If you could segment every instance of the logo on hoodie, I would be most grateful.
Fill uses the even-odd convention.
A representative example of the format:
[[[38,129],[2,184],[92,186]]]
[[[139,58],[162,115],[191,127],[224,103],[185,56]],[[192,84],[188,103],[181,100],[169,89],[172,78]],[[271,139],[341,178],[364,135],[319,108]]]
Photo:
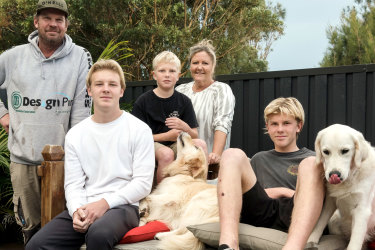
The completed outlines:
[[[30,107],[42,107],[46,109],[46,110],[50,110],[54,107],[71,107],[73,104],[73,100],[70,99],[69,96],[63,93],[57,93],[53,94],[54,98],[48,98],[44,99],[36,98],[38,99],[27,97],[22,97],[21,93],[17,91],[12,93],[11,98],[11,104],[13,108],[16,112],[31,113],[35,113],[35,108],[32,110],[23,110],[23,108]],[[58,112],[63,113],[67,113],[70,109],[68,110],[58,110]]]
[[[22,104],[22,97],[19,92],[13,92],[11,96],[11,102],[13,109],[17,110]]]

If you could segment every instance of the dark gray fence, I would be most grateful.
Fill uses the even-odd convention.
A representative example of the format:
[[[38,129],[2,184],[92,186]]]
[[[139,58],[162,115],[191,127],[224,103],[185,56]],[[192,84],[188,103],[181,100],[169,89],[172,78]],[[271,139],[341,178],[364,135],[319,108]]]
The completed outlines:
[[[237,147],[242,149],[250,156],[259,151],[272,148],[272,143],[269,138],[264,132],[263,110],[270,101],[281,96],[285,97],[293,96],[299,99],[305,109],[306,117],[306,122],[298,141],[299,147],[304,146],[314,150],[314,141],[318,131],[327,126],[336,123],[346,124],[362,132],[367,140],[375,146],[375,64],[360,65],[337,67],[267,72],[216,76],[217,80],[228,83],[231,87],[236,98],[236,104],[233,124],[232,128],[231,147]],[[131,103],[140,95],[146,91],[155,87],[155,81],[127,82],[127,88],[121,102]],[[6,100],[5,91],[1,89],[0,94],[1,100]],[[187,82],[192,79],[182,78],[179,83]]]
[[[264,132],[263,110],[270,101],[281,96],[285,97],[294,96],[302,103],[306,114],[306,122],[297,144],[314,150],[314,141],[318,131],[327,126],[336,123],[346,124],[362,132],[367,140],[375,145],[375,64],[363,65],[295,70],[216,76],[217,80],[228,83],[231,87],[236,98],[236,103],[234,119],[232,129],[231,147],[237,147],[242,149],[250,156],[259,151],[272,148],[272,143],[269,138]],[[155,87],[155,81],[128,82],[122,102],[131,102],[144,92]],[[181,79],[179,83],[188,81],[191,79]]]

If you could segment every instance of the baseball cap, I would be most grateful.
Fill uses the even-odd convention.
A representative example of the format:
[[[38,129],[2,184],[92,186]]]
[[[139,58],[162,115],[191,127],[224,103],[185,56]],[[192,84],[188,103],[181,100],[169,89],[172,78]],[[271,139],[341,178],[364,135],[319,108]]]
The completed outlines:
[[[39,0],[37,6],[37,13],[38,13],[43,9],[50,8],[57,9],[65,13],[66,17],[67,16],[69,15],[67,5],[65,1],[63,0]]]

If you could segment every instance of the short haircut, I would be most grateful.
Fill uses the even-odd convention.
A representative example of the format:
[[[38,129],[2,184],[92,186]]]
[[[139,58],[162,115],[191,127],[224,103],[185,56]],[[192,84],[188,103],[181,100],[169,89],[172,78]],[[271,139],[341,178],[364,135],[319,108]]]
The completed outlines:
[[[213,72],[214,72],[216,65],[216,58],[215,49],[213,45],[211,40],[208,40],[204,39],[190,48],[189,61],[191,63],[192,58],[195,54],[203,51],[207,53],[210,57],[213,63]]]
[[[181,63],[179,59],[173,52],[168,51],[164,51],[160,53],[153,59],[152,67],[153,65],[153,70],[156,70],[160,63],[169,63],[175,65],[177,69],[178,73],[180,73],[181,69]]]
[[[126,87],[124,74],[122,69],[120,65],[114,60],[110,59],[104,60],[106,59],[101,59],[94,63],[88,73],[86,80],[86,86],[88,90],[91,87],[92,75],[96,72],[104,70],[109,70],[114,72],[118,74],[120,78],[120,81],[121,89],[125,90]]]
[[[292,97],[284,98],[285,97],[280,97],[270,102],[267,106],[264,111],[264,115],[265,123],[267,124],[269,119],[271,115],[278,114],[288,115],[294,117],[294,118],[297,122],[302,124],[301,129],[301,131],[304,124],[305,115],[304,114],[304,110],[301,104],[296,98]]]

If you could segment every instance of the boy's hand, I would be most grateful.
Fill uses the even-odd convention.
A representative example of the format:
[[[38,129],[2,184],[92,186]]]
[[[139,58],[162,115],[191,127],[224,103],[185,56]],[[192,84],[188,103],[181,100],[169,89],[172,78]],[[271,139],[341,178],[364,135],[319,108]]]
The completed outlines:
[[[180,119],[176,117],[170,117],[172,118],[167,118],[165,122],[166,126],[171,129],[176,129],[181,131],[188,132],[190,130],[190,126],[186,123]]]
[[[83,209],[79,208],[73,214],[73,226],[74,230],[81,233],[85,233],[90,225],[88,220],[87,219],[85,211]]]
[[[290,198],[294,195],[295,191],[291,189],[283,187],[277,187],[275,188],[266,188],[265,190],[267,194],[270,198],[277,199],[277,198],[286,197]]]
[[[102,217],[105,212],[109,209],[109,206],[106,200],[105,199],[101,199],[101,200],[95,202],[89,203],[79,208],[81,209],[85,212],[86,216],[86,220],[87,220],[89,225],[90,225],[95,222],[98,218]]]
[[[168,140],[169,141],[177,141],[177,139],[179,135],[181,132],[181,130],[176,129],[172,129],[167,132],[166,133]]]

